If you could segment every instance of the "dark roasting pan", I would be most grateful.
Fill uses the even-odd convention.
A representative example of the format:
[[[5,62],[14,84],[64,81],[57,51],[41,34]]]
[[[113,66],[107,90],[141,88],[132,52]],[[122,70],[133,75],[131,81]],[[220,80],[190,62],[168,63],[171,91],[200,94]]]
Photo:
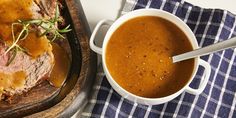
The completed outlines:
[[[92,86],[96,73],[97,58],[95,53],[92,52],[89,47],[89,39],[90,33],[89,29],[81,4],[79,0],[63,0],[62,3],[65,8],[62,15],[65,19],[66,23],[71,25],[72,32],[68,33],[67,36],[71,50],[72,59],[70,71],[66,80],[64,84],[61,88],[56,88],[52,86],[46,81],[35,87],[27,93],[16,98],[16,102],[9,104],[5,102],[0,102],[0,117],[29,117],[70,117],[86,103],[87,98]]]

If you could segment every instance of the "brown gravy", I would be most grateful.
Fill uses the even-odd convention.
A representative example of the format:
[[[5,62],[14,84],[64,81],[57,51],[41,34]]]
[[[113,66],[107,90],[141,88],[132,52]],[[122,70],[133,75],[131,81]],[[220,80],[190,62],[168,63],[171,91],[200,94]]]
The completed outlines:
[[[22,20],[25,19],[31,19],[33,17],[31,9],[32,3],[33,0],[0,0],[0,8],[1,6],[0,13],[0,38],[3,40],[12,40],[11,30],[11,25],[14,21],[15,22],[20,19]]]
[[[66,51],[61,47],[57,44],[56,43],[52,43],[54,57],[55,59],[55,63],[53,69],[51,73],[51,75],[48,80],[49,80],[49,81],[53,86],[57,87],[61,87],[65,80],[67,76],[69,69],[70,65],[70,61]]]
[[[107,45],[105,58],[108,69],[110,73],[116,82],[122,87],[126,90],[136,95],[150,98],[167,96],[174,93],[182,88],[189,80],[193,71],[194,64],[194,60],[188,60],[173,64],[171,57],[174,55],[182,53],[193,50],[193,49],[185,34],[174,24],[164,19],[157,17],[147,16],[132,19],[126,22],[117,29],[113,34]]]
[[[0,92],[1,94],[1,90],[5,89],[20,88],[24,86],[26,76],[25,72],[21,71],[17,72],[16,72],[12,74],[0,73]]]

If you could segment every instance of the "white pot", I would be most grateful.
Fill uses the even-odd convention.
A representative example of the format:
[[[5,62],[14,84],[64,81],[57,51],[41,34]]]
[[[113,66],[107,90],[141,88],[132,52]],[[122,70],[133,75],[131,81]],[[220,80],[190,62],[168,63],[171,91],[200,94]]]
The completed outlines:
[[[149,105],[155,105],[164,103],[169,101],[175,98],[183,92],[185,91],[191,94],[197,95],[201,93],[204,89],[206,86],[210,76],[211,68],[209,64],[198,57],[194,59],[194,69],[190,79],[189,80],[187,84],[178,91],[168,96],[159,98],[147,98],[138,96],[131,93],[122,88],[112,77],[107,67],[105,57],[107,44],[110,39],[112,35],[116,30],[118,28],[125,22],[136,17],[145,16],[157,16],[167,20],[173,23],[182,30],[187,37],[193,48],[193,49],[197,49],[199,48],[197,42],[197,41],[193,33],[190,29],[182,20],[175,16],[167,12],[155,9],[139,9],[141,10],[136,10],[126,14],[118,19],[114,22],[109,20],[103,20],[98,23],[93,32],[90,39],[90,45],[91,49],[97,53],[102,55],[102,61],[104,70],[107,78],[112,87],[122,96],[128,100],[142,104]],[[102,48],[98,47],[94,44],[95,36],[102,25],[111,25],[105,36],[103,43]],[[189,86],[193,79],[196,74],[199,65],[204,67],[205,69],[204,73],[202,78],[198,89],[194,89]]]

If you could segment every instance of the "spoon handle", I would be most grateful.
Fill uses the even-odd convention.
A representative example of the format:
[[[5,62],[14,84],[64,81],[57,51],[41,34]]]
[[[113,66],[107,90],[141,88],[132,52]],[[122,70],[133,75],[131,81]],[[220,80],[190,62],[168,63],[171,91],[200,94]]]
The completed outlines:
[[[206,55],[217,51],[223,50],[229,48],[236,47],[236,37],[230,39],[214,44],[201,48],[188,52],[178,55],[172,57],[173,63],[189,59],[194,58],[198,56]]]

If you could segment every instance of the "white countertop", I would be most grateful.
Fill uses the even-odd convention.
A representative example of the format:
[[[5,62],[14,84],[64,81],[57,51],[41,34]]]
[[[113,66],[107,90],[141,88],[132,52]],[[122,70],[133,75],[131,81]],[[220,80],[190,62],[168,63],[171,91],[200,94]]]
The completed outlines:
[[[97,22],[103,19],[109,19],[113,20],[116,19],[119,13],[122,9],[123,4],[124,6],[125,0],[81,0],[82,5],[91,29],[92,31],[95,26]],[[235,14],[236,14],[236,0],[184,0],[195,5],[206,8],[216,8],[225,9],[230,11]]]

